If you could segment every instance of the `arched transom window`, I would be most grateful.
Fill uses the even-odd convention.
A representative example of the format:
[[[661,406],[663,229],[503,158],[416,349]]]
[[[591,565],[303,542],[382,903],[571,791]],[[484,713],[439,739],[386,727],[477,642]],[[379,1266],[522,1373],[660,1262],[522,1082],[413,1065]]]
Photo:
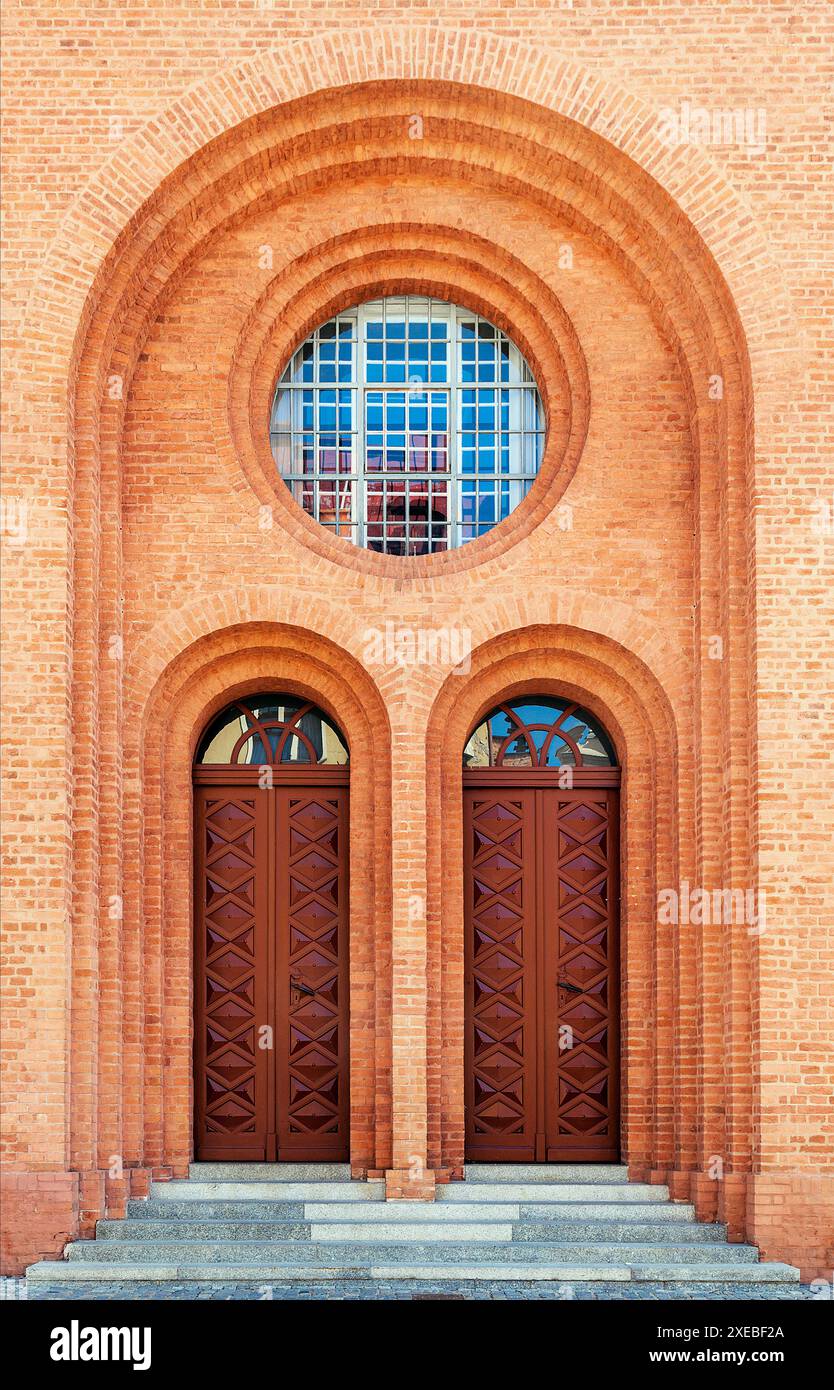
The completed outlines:
[[[233,702],[214,719],[201,739],[195,759],[197,765],[273,766],[289,764],[322,765],[346,765],[349,760],[348,749],[341,733],[322,711],[310,702],[288,694],[268,693]]]
[[[576,704],[547,697],[531,696],[500,704],[471,733],[462,759],[465,768],[490,768],[519,769],[573,767],[579,768],[616,767],[617,758],[610,740],[594,717]]]
[[[533,374],[517,347],[502,331],[475,313],[438,299],[405,296],[373,300],[343,312],[320,326],[294,354],[278,383],[271,411],[271,445],[278,471],[303,509],[333,533],[371,550],[401,556],[425,555],[455,547],[485,533],[510,514],[528,492],[539,469],[544,443],[543,407]]]

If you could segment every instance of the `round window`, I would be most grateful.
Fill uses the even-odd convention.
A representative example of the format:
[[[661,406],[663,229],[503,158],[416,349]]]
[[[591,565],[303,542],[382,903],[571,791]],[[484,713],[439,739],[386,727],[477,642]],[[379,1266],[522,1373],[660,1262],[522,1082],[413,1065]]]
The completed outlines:
[[[446,551],[491,530],[522,501],[538,473],[544,446],[544,411],[533,374],[519,350],[501,330],[469,310],[435,299],[407,295],[370,301],[343,312],[320,326],[295,352],[276,387],[270,422],[272,452],[279,472],[301,507],[327,529],[371,550],[403,557]]]

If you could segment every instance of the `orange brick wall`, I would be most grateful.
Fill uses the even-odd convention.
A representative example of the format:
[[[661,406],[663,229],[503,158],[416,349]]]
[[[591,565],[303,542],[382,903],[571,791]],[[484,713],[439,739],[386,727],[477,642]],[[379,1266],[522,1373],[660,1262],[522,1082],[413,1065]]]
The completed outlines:
[[[568,692],[602,717],[623,757],[623,1152],[633,1174],[663,1183],[765,1251],[831,1277],[834,1207],[831,1035],[832,914],[831,672],[824,656],[831,613],[830,328],[819,307],[831,226],[824,199],[823,52],[834,27],[824,5],[575,3],[571,6],[73,5],[7,5],[5,624],[4,1261],[17,1270],[161,1177],[186,1172],[191,1142],[190,756],[203,723],[233,695],[275,683],[316,697],[346,730],[352,747],[351,1146],[355,1172],[386,1172],[391,1196],[423,1195],[462,1169],[463,957],[460,752],[471,722],[508,691]],[[534,366],[547,404],[549,439],[538,486],[506,525],[448,557],[412,562],[370,555],[330,538],[298,512],[274,477],[265,429],[273,381],[297,341],[338,307],[403,289],[469,304],[509,329]],[[766,927],[658,923],[657,892],[681,883],[764,892]],[[765,150],[664,144],[662,111],[682,106],[766,112]],[[467,632],[474,652],[468,670],[370,662],[366,634],[386,624]]]

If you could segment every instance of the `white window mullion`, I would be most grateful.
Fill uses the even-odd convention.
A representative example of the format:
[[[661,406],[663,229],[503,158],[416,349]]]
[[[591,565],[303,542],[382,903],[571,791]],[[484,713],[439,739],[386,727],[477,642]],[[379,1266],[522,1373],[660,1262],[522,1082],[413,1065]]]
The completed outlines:
[[[385,465],[372,477],[382,487],[380,517],[383,550],[387,544],[388,482],[396,477],[404,488],[403,538],[407,549],[411,531],[410,490],[418,479],[426,488],[428,505],[425,520],[427,548],[433,554],[433,517],[436,483],[446,484],[446,547],[457,548],[462,538],[462,390],[472,388],[475,404],[473,493],[475,535],[479,531],[478,486],[482,482],[480,448],[491,432],[481,429],[479,391],[488,385],[479,378],[481,316],[458,306],[410,295],[377,299],[334,316],[334,382],[322,382],[321,327],[296,350],[289,370],[278,384],[270,418],[270,433],[277,452],[276,463],[292,490],[300,479],[302,507],[308,487],[309,514],[321,523],[323,483],[336,488],[336,524],[327,528],[338,534],[345,528],[342,487],[351,488],[350,536],[361,547],[369,545],[368,392],[377,390],[384,401],[392,391],[403,393],[405,404],[404,436],[405,460],[403,471],[390,475]],[[520,503],[540,464],[541,401],[524,390],[528,383],[535,393],[535,379],[512,341],[495,329],[494,433],[495,459],[495,523],[500,515],[502,488],[506,482],[510,511]],[[414,465],[410,455],[412,383],[409,367],[410,327],[426,323],[426,380],[421,385],[426,401],[426,468],[422,471]],[[323,435],[321,415],[321,392],[333,390],[335,404],[335,468],[332,474],[322,472],[321,452]],[[433,396],[442,394],[446,402],[446,471],[438,475],[432,470]],[[404,322],[404,381],[391,382],[384,365],[391,319]],[[382,323],[382,381],[371,384],[368,379],[368,330],[371,323]],[[444,379],[432,381],[433,324],[446,325]],[[463,382],[462,322],[474,322],[474,381]],[[350,323],[353,337],[351,369],[345,382],[340,381],[340,327]],[[350,437],[351,460],[349,473],[340,473],[342,434]],[[303,390],[310,390],[314,401],[310,430],[304,430]],[[303,473],[304,434],[312,438],[313,474]],[[303,354],[305,346],[313,348],[312,382],[303,381]],[[509,354],[508,382],[501,382],[502,337]],[[341,429],[340,397],[347,394],[349,430]],[[501,424],[501,390],[508,391],[508,429]],[[507,444],[509,475],[500,473],[503,443]],[[383,422],[383,463],[390,424],[386,410]]]

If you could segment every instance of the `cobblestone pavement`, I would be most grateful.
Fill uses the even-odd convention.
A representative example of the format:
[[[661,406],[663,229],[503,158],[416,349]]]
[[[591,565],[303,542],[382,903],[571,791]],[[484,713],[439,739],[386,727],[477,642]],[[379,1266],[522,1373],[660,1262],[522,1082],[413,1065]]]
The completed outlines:
[[[341,1281],[327,1284],[272,1285],[219,1283],[135,1282],[81,1282],[60,1286],[7,1279],[1,1283],[14,1289],[0,1289],[0,1297],[11,1299],[23,1297],[35,1301],[92,1299],[97,1301],[130,1300],[307,1301],[403,1301],[418,1300],[517,1301],[566,1300],[666,1301],[725,1300],[788,1301],[819,1299],[819,1294],[809,1286],[771,1287],[756,1285],[714,1285],[698,1283],[683,1285],[591,1282],[568,1284],[549,1284],[515,1281],[476,1286],[472,1281],[350,1283]]]

